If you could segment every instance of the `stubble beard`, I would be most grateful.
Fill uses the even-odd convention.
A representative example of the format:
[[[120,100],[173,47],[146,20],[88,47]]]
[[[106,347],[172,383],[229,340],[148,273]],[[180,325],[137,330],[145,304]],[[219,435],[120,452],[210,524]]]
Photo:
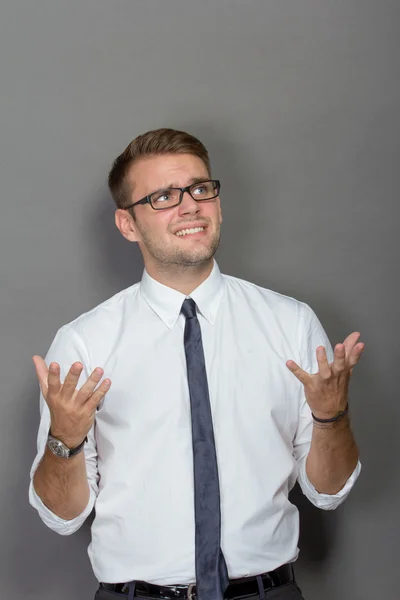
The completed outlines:
[[[160,245],[144,230],[140,231],[145,249],[155,261],[158,267],[162,270],[169,269],[169,267],[180,269],[179,268],[195,267],[209,261],[215,254],[219,246],[221,237],[220,228],[218,228],[207,246],[202,246],[201,249],[193,250],[187,250],[173,246],[166,248]]]

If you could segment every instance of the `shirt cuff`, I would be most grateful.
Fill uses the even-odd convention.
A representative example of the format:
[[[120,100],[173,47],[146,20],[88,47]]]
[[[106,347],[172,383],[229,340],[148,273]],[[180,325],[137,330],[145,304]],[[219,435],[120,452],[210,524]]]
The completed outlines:
[[[304,460],[300,470],[298,480],[303,492],[313,505],[321,509],[328,510],[334,510],[346,499],[349,494],[361,471],[361,464],[359,460],[353,472],[350,476],[341,490],[335,494],[332,495],[318,492],[308,478],[306,471],[306,460]]]
[[[80,528],[93,509],[95,503],[96,495],[93,489],[89,485],[90,493],[88,504],[81,514],[70,520],[63,519],[54,513],[45,505],[37,494],[34,488],[33,481],[31,480],[29,488],[29,501],[32,507],[36,509],[45,525],[55,532],[61,535],[71,535]]]

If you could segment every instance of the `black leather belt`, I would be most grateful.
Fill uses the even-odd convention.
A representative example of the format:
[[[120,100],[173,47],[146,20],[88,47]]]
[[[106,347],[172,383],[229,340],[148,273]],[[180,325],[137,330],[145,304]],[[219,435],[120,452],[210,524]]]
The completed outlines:
[[[161,586],[137,580],[135,588],[135,595],[141,597],[170,600],[177,598],[183,598],[191,600],[196,597],[196,588],[195,584],[187,585]],[[256,575],[239,579],[230,580],[229,585],[225,593],[225,598],[230,599],[234,599],[243,596],[257,595],[259,591]],[[292,564],[286,564],[270,572],[266,573],[260,575],[263,585],[265,591],[294,581],[294,576]],[[124,594],[128,594],[129,588],[129,583],[118,583],[114,584],[100,583],[102,588],[115,592]]]

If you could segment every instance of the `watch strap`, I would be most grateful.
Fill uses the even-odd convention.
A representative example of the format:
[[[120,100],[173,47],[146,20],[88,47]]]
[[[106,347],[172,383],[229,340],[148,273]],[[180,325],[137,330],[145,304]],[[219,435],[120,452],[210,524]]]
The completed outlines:
[[[84,445],[88,440],[87,435],[84,440],[76,447],[72,449],[69,449],[69,457],[73,456],[79,453],[82,449]]]
[[[65,458],[67,459],[81,452],[85,444],[88,440],[87,435],[85,438],[79,445],[73,448],[70,448],[60,440],[52,435],[49,431],[47,442],[47,446],[51,451],[54,454],[59,457]]]

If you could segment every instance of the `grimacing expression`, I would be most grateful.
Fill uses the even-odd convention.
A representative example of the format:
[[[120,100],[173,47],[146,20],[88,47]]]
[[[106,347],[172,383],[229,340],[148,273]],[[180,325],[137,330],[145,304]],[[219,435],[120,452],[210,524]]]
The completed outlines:
[[[163,210],[155,210],[148,204],[134,206],[135,216],[136,240],[140,247],[146,264],[150,262],[161,266],[174,265],[183,267],[198,265],[207,261],[214,255],[219,245],[222,218],[219,198],[198,202],[185,192],[181,205]],[[206,180],[210,179],[206,166],[199,157],[189,154],[169,154],[143,158],[134,163],[128,176],[133,192],[131,201],[134,202],[158,190],[174,187],[184,187],[200,179]],[[189,232],[189,228],[196,231]]]

